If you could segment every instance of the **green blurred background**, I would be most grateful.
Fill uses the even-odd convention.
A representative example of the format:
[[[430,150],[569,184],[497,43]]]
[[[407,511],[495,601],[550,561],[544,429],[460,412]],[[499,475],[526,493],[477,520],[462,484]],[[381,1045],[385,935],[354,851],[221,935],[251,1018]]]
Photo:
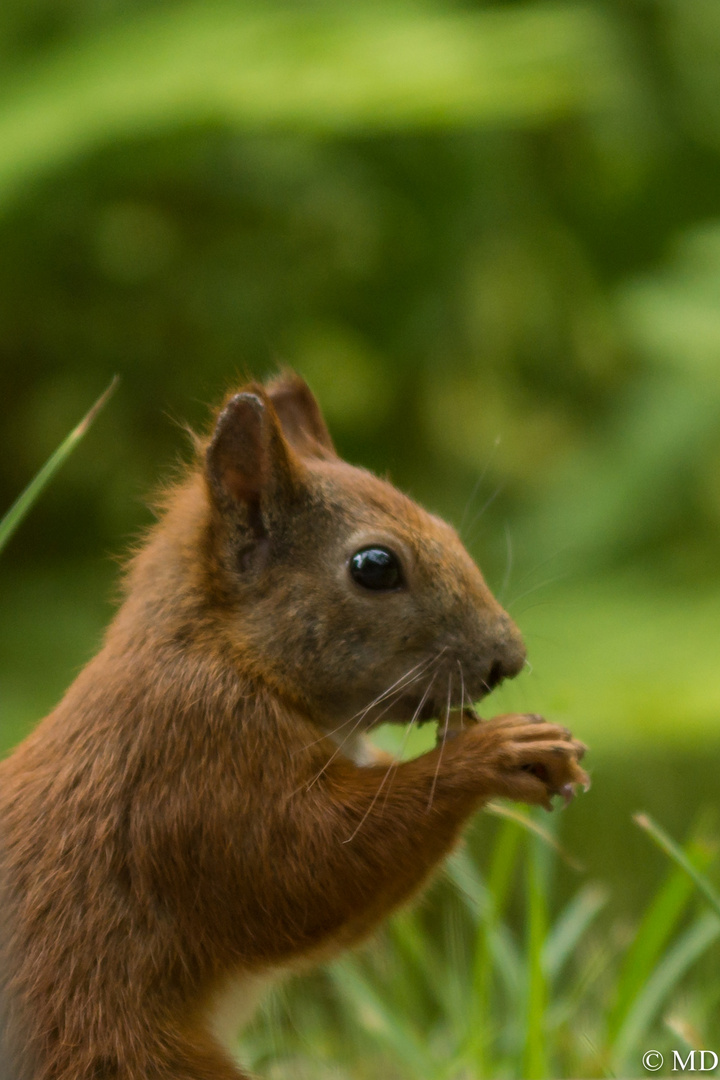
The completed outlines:
[[[527,637],[532,669],[493,697],[486,710],[531,709],[568,723],[592,746],[593,791],[564,815],[564,840],[592,872],[613,884],[618,904],[632,906],[661,863],[629,821],[631,810],[648,809],[678,834],[716,797],[720,734],[720,7],[715,0],[610,0],[606,2],[270,4],[112,0],[5,0],[0,9],[0,503],[7,506],[114,375],[121,374],[121,388],[7,550],[0,566],[0,742],[8,748],[50,707],[95,648],[113,608],[117,560],[151,518],[147,500],[188,451],[182,424],[199,427],[227,387],[290,363],[312,383],[343,456],[381,471],[455,525]]]

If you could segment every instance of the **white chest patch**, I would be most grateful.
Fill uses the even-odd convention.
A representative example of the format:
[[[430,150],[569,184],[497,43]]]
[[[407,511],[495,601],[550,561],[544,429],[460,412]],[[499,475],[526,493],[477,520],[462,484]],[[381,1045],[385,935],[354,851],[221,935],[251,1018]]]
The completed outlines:
[[[355,765],[366,766],[374,763],[373,749],[369,743],[364,733],[360,733],[343,738],[341,734],[332,733],[329,737],[338,747],[342,755],[350,759]]]
[[[238,1037],[243,1027],[250,1021],[262,998],[279,976],[278,970],[260,975],[243,974],[232,979],[213,997],[208,1014],[208,1026],[214,1037],[229,1051],[235,1051]]]

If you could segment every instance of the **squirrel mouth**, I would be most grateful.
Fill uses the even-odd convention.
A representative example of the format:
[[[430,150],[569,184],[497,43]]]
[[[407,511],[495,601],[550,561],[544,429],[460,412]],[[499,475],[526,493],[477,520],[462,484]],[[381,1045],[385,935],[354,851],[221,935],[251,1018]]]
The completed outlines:
[[[457,736],[465,729],[481,722],[481,718],[473,706],[466,706],[461,709],[451,710],[438,718],[436,744],[438,745]]]
[[[437,721],[439,734],[444,730],[450,732],[457,733],[465,727],[472,726],[480,722],[481,718],[472,705],[462,707],[431,709],[430,714],[419,719],[418,723],[425,723],[429,721]]]
[[[449,709],[447,701],[441,702],[434,700],[426,700],[418,709],[418,702],[409,699],[405,699],[398,710],[379,718],[379,722],[389,722],[399,724],[414,722],[419,727],[431,722],[437,722],[439,732],[445,730],[456,733],[466,727],[472,726],[480,722],[481,718],[472,705],[466,704],[462,707],[454,706]]]
[[[388,700],[383,702],[381,697],[377,702],[377,709],[366,710],[364,730],[370,730],[384,723],[421,726],[436,721],[439,732],[447,731],[457,733],[480,722],[481,718],[475,707],[476,703],[486,697],[491,691],[492,687],[484,683],[480,694],[477,685],[472,688],[472,697],[468,694],[466,686],[460,681],[459,685],[453,685],[453,679],[437,680],[433,678],[425,688],[403,687],[398,694],[387,693]]]

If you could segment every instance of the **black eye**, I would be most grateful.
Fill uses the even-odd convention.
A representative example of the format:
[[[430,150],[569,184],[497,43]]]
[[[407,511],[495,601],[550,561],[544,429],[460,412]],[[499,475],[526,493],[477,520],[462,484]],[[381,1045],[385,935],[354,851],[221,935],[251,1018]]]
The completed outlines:
[[[393,590],[399,588],[403,582],[399,559],[393,552],[386,548],[380,547],[369,547],[360,550],[353,555],[350,561],[350,573],[354,581],[363,587],[370,590],[383,591]]]

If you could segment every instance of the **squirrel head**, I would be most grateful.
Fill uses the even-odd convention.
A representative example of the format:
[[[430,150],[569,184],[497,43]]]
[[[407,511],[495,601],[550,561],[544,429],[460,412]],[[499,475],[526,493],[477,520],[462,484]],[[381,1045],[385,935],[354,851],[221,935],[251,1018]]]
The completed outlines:
[[[454,530],[386,482],[339,459],[315,398],[302,379],[290,372],[265,385],[251,384],[229,398],[219,412],[209,441],[204,445],[203,478],[206,518],[201,556],[203,589],[208,614],[214,615],[236,660],[303,708],[314,721],[329,730],[358,716],[363,729],[380,720],[430,719],[479,700],[504,678],[516,675],[524,665],[525,651],[517,628],[492,595]]]
[[[230,397],[220,411],[205,451],[204,474],[210,510],[206,535],[206,580],[231,644],[269,683],[303,706],[317,723],[332,728],[364,712],[363,728],[383,719],[430,718],[481,699],[502,679],[517,674],[526,660],[518,629],[496,601],[455,531],[388,483],[339,459],[310,387],[296,375],[286,374],[264,386],[254,383]]]

